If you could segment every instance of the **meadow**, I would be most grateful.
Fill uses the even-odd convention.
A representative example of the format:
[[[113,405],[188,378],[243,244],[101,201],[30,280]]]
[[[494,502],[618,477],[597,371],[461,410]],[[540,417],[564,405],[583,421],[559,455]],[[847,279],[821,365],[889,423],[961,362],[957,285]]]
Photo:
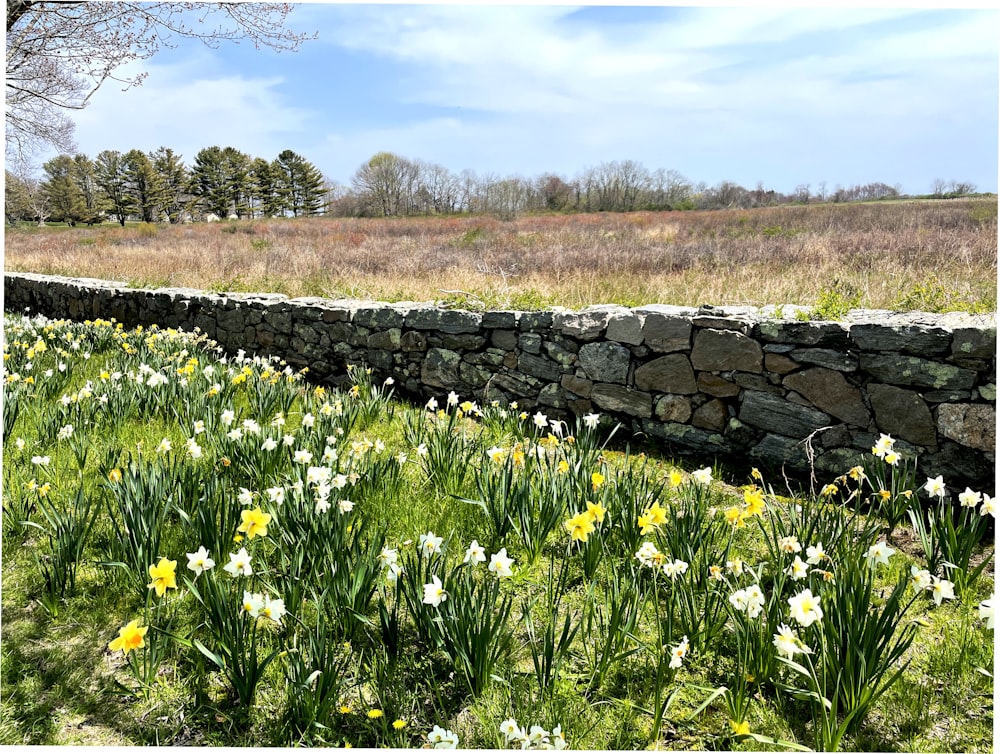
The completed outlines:
[[[739,210],[530,215],[504,222],[488,215],[373,219],[337,218],[247,220],[213,224],[22,228],[8,229],[5,240],[6,268],[11,270],[120,280],[136,287],[178,287],[396,301],[436,301],[460,307],[539,309],[555,305],[577,308],[593,304],[754,305],[782,304],[934,311],[996,311],[997,203],[995,198],[804,205]]]
[[[222,353],[202,336],[161,329],[7,316],[4,330],[3,501],[0,744],[311,746],[733,750],[989,751],[993,749],[993,490],[955,490],[945,478],[924,479],[885,435],[856,464],[814,491],[781,489],[755,471],[742,480],[710,466],[687,467],[631,449],[602,415],[586,415],[572,425],[451,394],[408,406],[358,364],[343,389],[317,387],[279,361]],[[289,259],[278,228],[305,235],[342,226],[323,220],[306,224],[256,223],[252,234],[212,227],[11,234],[8,245],[59,243],[94,254],[84,235],[146,239],[145,256],[174,232],[224,245],[268,239]],[[638,218],[612,220],[639,234]]]

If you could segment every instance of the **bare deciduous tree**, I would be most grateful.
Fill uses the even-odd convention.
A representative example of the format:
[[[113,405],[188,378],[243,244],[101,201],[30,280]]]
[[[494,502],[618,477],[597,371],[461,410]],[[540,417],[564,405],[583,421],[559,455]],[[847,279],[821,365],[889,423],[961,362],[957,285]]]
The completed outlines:
[[[308,37],[284,28],[292,3],[106,2],[56,2],[40,0],[7,0],[6,47],[6,148],[8,160],[25,163],[29,157],[49,145],[66,152],[72,151],[73,124],[65,111],[82,109],[106,80],[122,83],[126,89],[141,83],[146,74],[122,75],[120,69],[125,63],[148,59],[163,47],[171,47],[175,37],[196,38],[213,47],[224,41],[249,40],[255,45],[280,50],[294,50]]]

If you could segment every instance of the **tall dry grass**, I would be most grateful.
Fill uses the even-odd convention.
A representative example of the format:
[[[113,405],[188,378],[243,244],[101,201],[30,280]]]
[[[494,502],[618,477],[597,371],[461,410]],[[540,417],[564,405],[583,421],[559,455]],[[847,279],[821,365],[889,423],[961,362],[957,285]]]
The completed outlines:
[[[116,279],[138,287],[165,286],[391,300],[442,300],[465,306],[536,308],[555,304],[575,308],[595,303],[648,304],[814,304],[822,292],[835,290],[869,308],[996,310],[997,275],[997,203],[993,199],[774,207],[751,210],[529,216],[506,222],[483,216],[382,219],[271,219],[218,224],[8,230],[5,238],[6,269]]]

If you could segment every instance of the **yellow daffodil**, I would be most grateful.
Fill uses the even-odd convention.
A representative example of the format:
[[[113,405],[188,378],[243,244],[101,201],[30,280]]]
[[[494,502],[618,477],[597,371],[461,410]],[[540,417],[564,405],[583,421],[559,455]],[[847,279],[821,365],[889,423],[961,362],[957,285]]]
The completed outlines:
[[[167,588],[176,588],[176,561],[165,558],[161,558],[157,565],[149,565],[149,574],[152,581],[146,586],[155,590],[157,596],[163,596]]]
[[[637,525],[640,527],[640,533],[643,535],[648,534],[656,528],[652,522],[652,516],[647,512],[638,517]]]
[[[738,528],[744,526],[744,513],[738,506],[733,506],[725,510],[724,514],[727,522],[731,525]]]
[[[122,471],[118,468],[114,468],[109,472],[108,476],[109,482],[116,483],[120,481],[122,477]]]
[[[557,474],[564,474],[568,472],[570,467],[567,461],[564,459],[560,460],[557,466]]]
[[[660,506],[658,502],[652,505],[647,511],[647,513],[651,518],[651,523],[656,527],[665,524],[667,521],[666,514],[666,510]]]
[[[600,503],[594,503],[590,501],[587,501],[587,513],[595,523],[602,523],[604,519],[604,516],[607,511]]]
[[[245,510],[241,511],[241,524],[237,530],[246,534],[248,540],[258,536],[267,536],[267,527],[271,520],[271,515],[263,512],[259,508],[252,510]]]
[[[564,522],[564,526],[571,535],[571,539],[583,542],[587,541],[589,534],[595,530],[594,523],[588,512],[582,512]]]
[[[734,720],[730,720],[730,725],[734,735],[738,736],[743,735],[750,735],[750,727],[747,721],[738,722]]]
[[[131,651],[145,646],[144,637],[148,630],[148,627],[138,625],[138,620],[134,620],[120,629],[118,637],[109,643],[108,648],[112,651],[117,651],[121,650],[125,656]]]
[[[672,470],[669,474],[669,482],[672,487],[676,487],[680,485],[683,481],[683,477],[681,473],[676,470]]]
[[[605,479],[604,475],[600,472],[594,472],[591,476],[592,488],[595,492],[602,484],[603,486]]]
[[[744,500],[746,504],[746,510],[745,512],[747,517],[759,515],[765,511],[765,504],[762,491],[755,487],[753,489],[744,491]]]

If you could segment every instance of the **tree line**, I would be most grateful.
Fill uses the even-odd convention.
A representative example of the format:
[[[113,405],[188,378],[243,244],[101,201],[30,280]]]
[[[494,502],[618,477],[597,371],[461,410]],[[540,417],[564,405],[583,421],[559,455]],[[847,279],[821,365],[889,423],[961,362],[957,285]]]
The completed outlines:
[[[83,154],[62,154],[45,163],[41,180],[8,174],[4,208],[9,222],[24,220],[93,224],[111,219],[124,225],[127,220],[174,223],[208,217],[247,219],[290,216],[388,217],[467,213],[490,214],[506,220],[532,212],[627,212],[640,210],[743,209],[793,203],[868,201],[901,197],[900,187],[878,182],[828,189],[825,183],[799,185],[789,194],[758,186],[750,189],[728,180],[712,186],[692,182],[675,170],[648,169],[635,160],[603,162],[568,179],[550,172],[531,178],[464,171],[457,174],[440,165],[380,151],[360,166],[346,186],[327,180],[315,165],[291,150],[282,151],[274,161],[253,157],[234,148],[213,146],[200,150],[189,168],[174,151],[164,146],[152,152],[104,150],[94,160]],[[974,184],[936,179],[929,195],[941,198],[973,194]]]
[[[6,173],[5,210],[7,220],[60,221],[74,226],[81,223],[90,225],[112,219],[124,226],[126,220],[176,223],[208,216],[246,218],[285,216],[307,216],[320,214],[325,206],[326,183],[317,167],[292,150],[283,150],[273,161],[250,156],[234,148],[213,146],[199,151],[190,169],[171,148],[162,147],[152,152],[104,150],[93,159],[84,154],[61,154],[43,164],[41,179]]]

